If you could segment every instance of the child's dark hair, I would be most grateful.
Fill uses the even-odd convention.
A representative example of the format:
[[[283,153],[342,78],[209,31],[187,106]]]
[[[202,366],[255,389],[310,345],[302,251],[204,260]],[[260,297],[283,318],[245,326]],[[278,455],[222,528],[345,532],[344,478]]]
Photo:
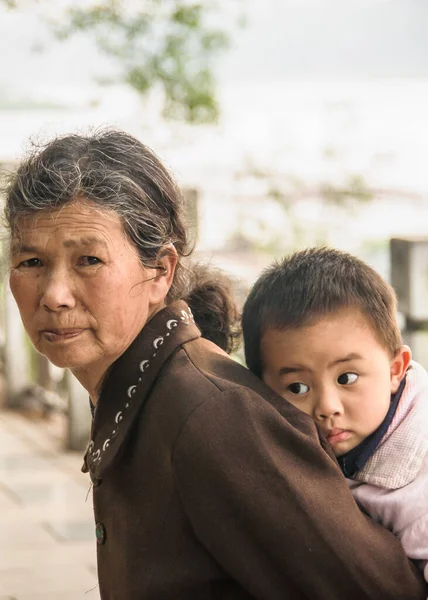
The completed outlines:
[[[401,336],[396,318],[396,298],[394,290],[373,268],[355,256],[339,250],[322,247],[316,247],[297,252],[274,263],[264,271],[251,290],[244,305],[242,317],[242,324],[247,367],[258,376],[262,376],[261,345],[262,337],[269,328],[283,330],[304,326],[317,321],[327,315],[344,308],[356,308],[364,315],[381,344],[394,356],[402,344]]]

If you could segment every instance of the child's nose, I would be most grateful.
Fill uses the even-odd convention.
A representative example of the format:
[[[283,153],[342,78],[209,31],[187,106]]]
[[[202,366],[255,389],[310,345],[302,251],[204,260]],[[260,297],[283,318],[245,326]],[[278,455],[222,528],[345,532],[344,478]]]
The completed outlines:
[[[343,408],[340,399],[338,391],[329,387],[322,390],[317,399],[315,407],[315,418],[319,420],[323,420],[339,415],[343,413]]]

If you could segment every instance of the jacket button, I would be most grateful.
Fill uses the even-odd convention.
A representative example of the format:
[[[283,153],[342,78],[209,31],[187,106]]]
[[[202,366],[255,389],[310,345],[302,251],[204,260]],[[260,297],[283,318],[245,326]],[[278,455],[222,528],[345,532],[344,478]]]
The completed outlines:
[[[96,477],[94,473],[91,471],[89,471],[91,481],[93,485],[93,487],[97,487],[101,484],[102,480],[102,479]]]
[[[105,543],[106,539],[106,531],[104,526],[101,522],[97,522],[96,524],[95,531],[96,537],[98,544],[102,545]]]

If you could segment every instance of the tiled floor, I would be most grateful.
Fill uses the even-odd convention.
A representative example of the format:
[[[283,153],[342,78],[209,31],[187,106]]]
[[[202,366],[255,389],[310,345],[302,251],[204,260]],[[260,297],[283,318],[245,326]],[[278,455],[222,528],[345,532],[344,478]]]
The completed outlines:
[[[96,547],[88,476],[80,472],[82,461],[81,453],[66,453],[62,450],[63,424],[60,420],[56,422],[32,421],[13,412],[0,411],[0,600],[99,600],[96,570]]]

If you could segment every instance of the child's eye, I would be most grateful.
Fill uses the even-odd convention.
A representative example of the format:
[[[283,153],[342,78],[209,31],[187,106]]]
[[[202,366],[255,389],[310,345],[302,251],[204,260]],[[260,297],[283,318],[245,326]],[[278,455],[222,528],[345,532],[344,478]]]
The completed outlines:
[[[291,384],[286,388],[293,394],[296,395],[301,395],[305,394],[309,391],[309,387],[305,384],[300,382],[295,382]]]
[[[349,373],[344,373],[339,376],[337,380],[339,384],[344,385],[349,385],[356,382],[355,381],[358,379],[358,375],[359,374],[347,372]]]
[[[36,258],[30,258],[19,263],[18,267],[30,268],[34,267],[38,267],[42,266],[40,259]]]
[[[101,263],[100,259],[94,256],[81,256],[79,260],[79,265],[86,266],[92,266],[97,265]]]

